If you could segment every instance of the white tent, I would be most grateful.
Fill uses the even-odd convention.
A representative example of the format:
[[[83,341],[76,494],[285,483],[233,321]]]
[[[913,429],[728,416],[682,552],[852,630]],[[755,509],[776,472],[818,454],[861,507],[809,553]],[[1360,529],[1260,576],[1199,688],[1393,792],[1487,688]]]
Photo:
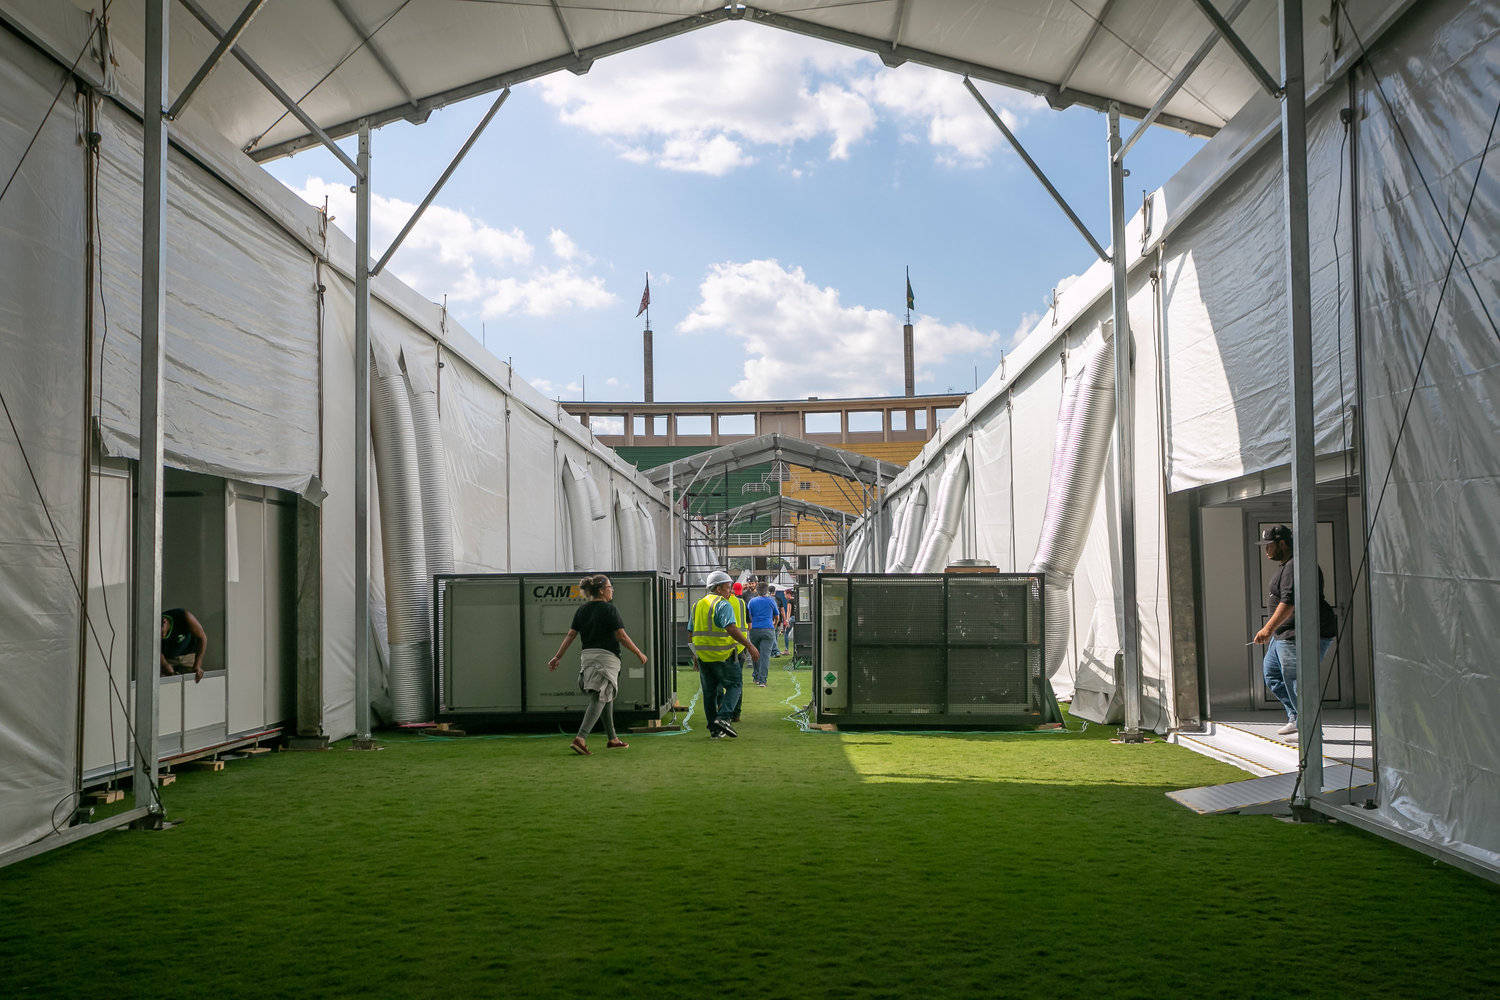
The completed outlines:
[[[351,731],[357,594],[353,407],[362,333],[421,367],[437,387],[450,466],[457,568],[555,567],[564,559],[562,468],[586,469],[599,496],[624,495],[665,517],[654,489],[399,282],[377,276],[368,326],[360,324],[354,248],[253,163],[431,109],[690,30],[746,20],[1040,94],[1054,106],[1108,107],[1215,139],[1134,218],[1120,242],[1135,352],[1135,574],[1147,721],[1168,727],[1190,715],[1193,592],[1174,568],[1195,497],[1267,486],[1288,459],[1282,287],[1285,266],[1275,102],[1245,66],[1277,66],[1277,4],[1253,0],[1226,13],[1248,55],[1215,44],[1199,0],[1107,0],[1098,4],[908,0],[872,4],[777,2],[708,8],[674,0],[637,0],[614,7],[359,1],[263,5],[232,0],[178,0],[168,24],[168,97],[202,86],[170,127],[165,270],[133,257],[141,224],[140,118],[159,119],[144,93],[145,0],[116,0],[106,32],[96,32],[86,1],[4,0],[0,4],[0,154],[23,169],[4,204],[0,382],[17,426],[0,451],[12,495],[0,527],[7,616],[0,624],[10,683],[0,705],[0,851],[55,833],[84,769],[77,710],[102,690],[94,660],[129,659],[128,639],[101,635],[82,598],[128,592],[118,539],[131,492],[109,476],[140,450],[131,355],[142,270],[164,281],[168,346],[163,437],[168,464],[246,486],[297,495],[298,564],[319,630],[299,630],[297,726],[332,737]],[[1309,5],[1300,18],[1308,92],[1317,452],[1337,470],[1349,449],[1350,372],[1328,373],[1329,357],[1354,361],[1362,520],[1371,525],[1370,624],[1381,754],[1379,823],[1426,847],[1493,868],[1500,850],[1500,751],[1487,735],[1497,698],[1495,478],[1493,314],[1479,290],[1495,285],[1493,241],[1474,240],[1452,282],[1443,268],[1484,140],[1488,97],[1495,92],[1495,2],[1382,0],[1332,12]],[[943,429],[895,488],[939,496],[942,470],[966,447],[970,514],[953,535],[952,552],[1021,567],[1036,540],[1066,357],[1104,335],[1110,274],[1097,265],[1065,292],[1042,326]],[[1105,485],[1072,594],[1079,614],[1070,661],[1075,690],[1113,697],[1117,509]],[[1344,184],[1342,105],[1353,90],[1363,173]],[[1498,212],[1493,185],[1477,188],[1470,231],[1491,233]],[[894,525],[885,510],[867,557],[877,561]],[[218,64],[204,63],[223,32],[235,51]],[[554,490],[511,490],[519,471]],[[1423,335],[1433,314],[1442,333],[1424,356]],[[1419,355],[1423,388],[1403,417]]]
[[[1369,531],[1367,586],[1353,592],[1343,641],[1373,665],[1379,823],[1386,832],[1471,867],[1500,870],[1500,747],[1487,735],[1500,705],[1500,632],[1500,537],[1497,533],[1499,350],[1488,293],[1500,279],[1500,258],[1488,236],[1500,222],[1500,189],[1476,177],[1497,95],[1495,4],[1427,4],[1368,45],[1369,68],[1332,81],[1308,111],[1315,408],[1319,481],[1358,480],[1348,497],[1351,573],[1359,570]],[[1284,227],[1275,104],[1257,98],[1245,108],[1128,222],[1129,312],[1134,341],[1136,565],[1145,723],[1159,731],[1201,725],[1203,659],[1243,657],[1244,631],[1221,637],[1212,620],[1225,589],[1194,577],[1204,533],[1192,521],[1216,505],[1286,490],[1291,426],[1284,379],[1286,294],[1279,256]],[[1064,290],[1053,308],[892,485],[887,512],[934,484],[954,455],[977,455],[964,525],[953,553],[1025,572],[1036,549],[1052,460],[1051,433],[1070,366],[1109,330],[1111,267],[1100,262]],[[1119,694],[1114,659],[1121,646],[1116,474],[1112,455],[1072,593],[1074,622],[1067,660],[1053,684],[1080,711],[1102,719]],[[1472,192],[1460,259],[1451,251]],[[1242,607],[1246,593],[1236,579],[1227,600]],[[1346,129],[1346,107],[1356,108],[1357,130]]]

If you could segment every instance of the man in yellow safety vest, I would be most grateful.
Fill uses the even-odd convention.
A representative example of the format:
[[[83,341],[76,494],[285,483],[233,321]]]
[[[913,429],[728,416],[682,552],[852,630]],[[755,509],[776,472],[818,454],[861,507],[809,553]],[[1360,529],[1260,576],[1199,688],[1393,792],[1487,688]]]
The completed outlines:
[[[731,592],[731,579],[727,573],[717,570],[709,575],[707,582],[709,592],[694,606],[690,635],[696,666],[700,674],[700,682],[709,735],[713,739],[738,736],[730,723],[733,706],[728,697],[731,692],[725,690],[721,714],[721,690],[741,673],[733,660],[739,646],[743,646],[754,661],[759,654],[741,629]]]

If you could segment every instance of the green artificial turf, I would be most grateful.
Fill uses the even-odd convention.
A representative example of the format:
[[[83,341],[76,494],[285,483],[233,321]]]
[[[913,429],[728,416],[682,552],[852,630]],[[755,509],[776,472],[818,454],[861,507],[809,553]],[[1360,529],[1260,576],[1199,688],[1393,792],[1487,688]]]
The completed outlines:
[[[683,735],[632,736],[629,750],[571,756],[566,738],[389,739],[381,752],[277,753],[186,776],[164,793],[175,829],[106,834],[0,872],[0,997],[598,997],[787,998],[800,997],[1500,997],[1500,891],[1443,864],[1344,826],[1298,826],[1265,817],[1199,817],[1165,799],[1164,790],[1243,778],[1243,773],[1170,745],[1112,746],[1106,727],[1065,735],[805,733],[782,717],[810,680],[777,667],[769,689],[748,688],[740,740],[709,741],[700,729]],[[683,672],[684,701],[697,685]]]

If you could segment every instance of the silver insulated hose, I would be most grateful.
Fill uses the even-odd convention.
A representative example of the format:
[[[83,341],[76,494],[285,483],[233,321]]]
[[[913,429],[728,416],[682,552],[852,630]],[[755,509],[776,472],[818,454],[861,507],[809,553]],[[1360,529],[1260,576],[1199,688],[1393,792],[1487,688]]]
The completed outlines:
[[[569,526],[572,540],[573,571],[590,572],[597,570],[595,558],[591,524],[591,502],[586,484],[585,473],[571,457],[565,457],[561,475],[568,511]]]
[[[617,569],[624,570],[639,568],[637,564],[641,554],[640,526],[633,504],[629,502],[623,493],[617,493],[616,502],[616,521],[619,534],[619,546],[620,562]]]
[[[892,504],[888,505],[889,535],[886,546],[883,569],[888,572],[892,571],[897,562],[900,538],[899,531],[905,509],[910,502],[912,494],[908,493],[905,497],[899,499]]]
[[[1058,416],[1048,495],[1038,549],[1029,571],[1045,574],[1045,641],[1047,677],[1051,677],[1063,662],[1072,628],[1071,584],[1085,542],[1100,489],[1115,416],[1115,401],[1113,381],[1114,343],[1111,337],[1100,347],[1065,388]]]
[[[408,392],[394,358],[384,348],[372,347],[371,389],[372,423],[386,591],[392,723],[429,722],[433,716],[431,679],[430,580],[427,570],[417,452]]]
[[[442,435],[436,386],[419,364],[410,364],[403,351],[400,360],[406,378],[418,464],[422,505],[422,520],[428,577],[452,573],[454,569],[453,517],[448,477],[445,445]]]
[[[952,546],[961,522],[970,479],[967,455],[960,454],[956,459],[950,462],[941,481],[933,514],[930,518],[923,542],[911,568],[913,573],[928,573],[941,572],[947,565]]]
[[[888,568],[888,573],[909,573],[917,555],[928,502],[925,486],[915,486],[912,490],[911,498],[903,509],[896,551],[896,562]]]

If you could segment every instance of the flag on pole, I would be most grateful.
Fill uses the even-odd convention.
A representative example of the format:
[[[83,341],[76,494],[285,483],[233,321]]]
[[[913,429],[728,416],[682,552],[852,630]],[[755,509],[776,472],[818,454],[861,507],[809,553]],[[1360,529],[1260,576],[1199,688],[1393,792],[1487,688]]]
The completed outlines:
[[[914,309],[914,293],[910,282],[909,267],[906,274],[906,309],[909,311]]]
[[[650,304],[649,273],[646,278],[645,286],[638,310],[637,318],[648,309]]]

